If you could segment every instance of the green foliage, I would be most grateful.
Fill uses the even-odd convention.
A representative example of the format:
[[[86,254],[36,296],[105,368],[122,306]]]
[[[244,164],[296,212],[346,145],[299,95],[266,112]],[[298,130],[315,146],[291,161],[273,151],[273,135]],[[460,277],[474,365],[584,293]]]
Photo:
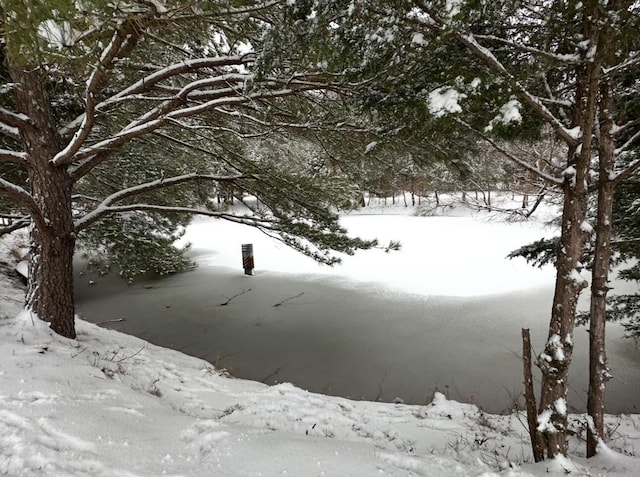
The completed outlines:
[[[81,251],[90,269],[102,274],[113,271],[125,279],[132,280],[135,276],[148,273],[162,275],[188,270],[195,264],[183,256],[189,247],[178,248],[174,243],[184,234],[182,227],[175,228],[180,223],[186,224],[185,219],[163,215],[136,212],[122,216],[105,218],[80,235]]]
[[[521,247],[509,253],[507,257],[511,259],[519,257],[524,258],[531,265],[539,268],[546,265],[551,265],[555,264],[559,242],[559,238],[556,237],[551,239],[542,239]]]
[[[361,196],[358,168],[351,165],[351,158],[362,159],[364,147],[344,147],[343,139],[360,144],[362,140],[349,134],[346,124],[355,117],[340,105],[337,97],[316,92],[278,99],[260,97],[245,105],[228,104],[204,114],[165,124],[157,134],[138,137],[104,155],[104,160],[75,183],[72,212],[77,221],[104,205],[103,200],[123,190],[163,179],[196,172],[205,178],[165,188],[152,188],[142,194],[132,193],[110,205],[134,208],[139,204],[226,214],[227,218],[255,226],[317,260],[330,264],[337,262],[331,251],[351,253],[357,248],[369,248],[376,243],[349,237],[338,221],[337,210],[353,207]],[[1,4],[2,30],[0,77],[8,86],[0,87],[0,106],[15,110],[9,68],[38,70],[51,103],[53,129],[63,131],[72,120],[79,124],[86,107],[86,82],[117,27],[125,41],[121,56],[97,72],[96,103],[104,101],[162,67],[196,58],[233,56],[264,48],[264,29],[278,24],[279,4],[268,7],[251,0],[184,2],[177,0],[158,1],[171,12],[166,16],[152,2],[93,0],[78,2],[69,0],[37,1],[9,0]],[[189,219],[175,212],[152,213],[139,210],[105,216],[78,235],[78,243],[92,266],[101,271],[112,269],[129,279],[140,273],[170,273],[193,266],[184,256],[184,250],[173,245]],[[248,75],[249,65],[238,68],[226,66],[177,75],[150,91],[98,108],[85,147],[118,134],[127,125],[192,82],[232,73],[247,76],[244,84],[220,82],[220,98],[243,95],[274,87]],[[28,189],[25,167],[4,164],[1,169],[2,177]],[[21,150],[22,144],[3,137],[9,149]],[[181,97],[175,104],[201,104],[200,100]],[[257,196],[258,207],[248,200],[245,208],[238,201]],[[83,166],[80,160],[69,167],[71,175]],[[69,134],[60,138],[62,145],[71,138]]]

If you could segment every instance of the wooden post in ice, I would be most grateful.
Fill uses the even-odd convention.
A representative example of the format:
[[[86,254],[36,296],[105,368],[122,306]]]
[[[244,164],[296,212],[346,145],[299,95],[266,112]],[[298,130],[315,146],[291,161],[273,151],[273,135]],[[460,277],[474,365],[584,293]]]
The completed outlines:
[[[244,272],[247,275],[253,275],[254,264],[253,245],[251,244],[242,244],[242,256]]]

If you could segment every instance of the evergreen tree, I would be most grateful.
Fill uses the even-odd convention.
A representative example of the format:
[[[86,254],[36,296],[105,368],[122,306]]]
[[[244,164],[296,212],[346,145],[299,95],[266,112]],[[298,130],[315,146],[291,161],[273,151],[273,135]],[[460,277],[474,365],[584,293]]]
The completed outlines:
[[[593,424],[588,430],[587,455],[593,455],[603,435],[604,388],[608,374],[604,344],[604,323],[612,230],[613,190],[638,173],[639,160],[624,160],[640,138],[638,122],[627,117],[629,91],[638,89],[629,79],[638,77],[638,4],[631,1],[607,1],[502,2],[430,0],[385,0],[341,2],[333,0],[290,2],[286,15],[287,27],[271,31],[271,40],[296,58],[295,65],[307,60],[307,70],[325,69],[346,82],[367,85],[359,93],[360,103],[399,137],[418,131],[435,155],[451,159],[468,138],[487,142],[506,159],[539,177],[547,188],[557,188],[563,195],[560,240],[555,256],[556,284],[547,343],[537,362],[543,375],[536,429],[531,429],[535,460],[567,453],[566,396],[577,300],[588,284],[580,275],[582,260],[593,233],[594,260],[591,293],[589,413]],[[563,156],[555,158],[553,169],[532,163],[501,144],[500,139],[540,140],[547,130],[563,145]],[[593,225],[588,222],[589,189],[592,183],[597,189],[597,211]],[[266,56],[264,63],[277,69],[280,62]]]
[[[322,130],[332,124],[314,124],[307,112],[316,108],[304,104],[320,104],[321,91],[336,91],[325,99],[338,103],[340,87],[325,75],[311,72],[291,76],[257,75],[254,66],[264,30],[280,11],[278,3],[243,0],[225,2],[137,1],[37,1],[7,0],[0,2],[0,74],[5,81],[0,89],[0,190],[10,212],[28,216],[28,221],[21,219],[3,231],[31,223],[31,246],[27,306],[61,335],[75,338],[72,261],[78,238],[95,260],[96,252],[108,250],[125,277],[150,269],[165,273],[189,266],[172,244],[187,214],[200,214],[255,226],[319,261],[330,264],[338,260],[330,251],[352,253],[354,249],[371,247],[373,242],[350,238],[338,222],[336,207],[345,200],[342,187],[328,187],[326,178],[305,174],[290,165],[310,157],[293,156],[286,162],[272,159],[249,144],[277,131],[283,141],[303,130]],[[220,194],[241,198],[249,194],[259,197],[260,207],[241,212],[219,206],[213,198]],[[340,131],[350,130],[348,123],[331,128]],[[139,253],[139,261],[130,261],[131,253]]]

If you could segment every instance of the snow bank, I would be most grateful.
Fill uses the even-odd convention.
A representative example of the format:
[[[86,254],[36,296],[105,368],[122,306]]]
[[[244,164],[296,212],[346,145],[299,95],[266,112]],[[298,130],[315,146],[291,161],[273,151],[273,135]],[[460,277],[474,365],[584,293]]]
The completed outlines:
[[[277,476],[461,476],[562,476],[568,470],[577,475],[631,476],[640,473],[640,459],[620,455],[609,449],[587,464],[580,457],[533,465],[531,461],[523,415],[497,416],[483,414],[476,406],[454,402],[437,392],[429,405],[421,406],[359,402],[309,393],[286,383],[270,387],[258,383],[233,379],[214,370],[210,363],[78,320],[78,340],[68,340],[52,333],[46,324],[19,308],[21,291],[0,273],[0,295],[4,298],[0,337],[0,475],[21,476]],[[617,432],[622,451],[632,453],[640,442],[640,418],[633,416],[617,419]]]

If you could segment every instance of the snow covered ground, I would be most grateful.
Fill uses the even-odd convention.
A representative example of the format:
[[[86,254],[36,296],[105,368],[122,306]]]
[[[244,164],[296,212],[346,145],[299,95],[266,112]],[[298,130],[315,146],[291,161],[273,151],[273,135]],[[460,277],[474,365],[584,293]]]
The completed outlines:
[[[570,417],[577,433],[572,440],[570,457],[533,465],[523,415],[496,416],[483,413],[473,405],[456,403],[437,393],[431,403],[421,406],[364,402],[309,393],[287,384],[272,386],[230,378],[215,371],[209,363],[82,321],[77,322],[78,338],[72,341],[55,335],[43,323],[21,310],[23,290],[17,280],[0,271],[0,475],[17,476],[346,476],[509,476],[640,476],[640,415],[609,416],[607,420],[611,435],[606,448],[594,459],[584,460],[582,436],[585,416]],[[13,263],[6,244],[0,247],[0,262]]]
[[[0,274],[0,364],[0,475],[19,476],[362,476],[374,475],[451,477],[456,476],[634,476],[640,474],[640,458],[634,457],[640,446],[640,415],[607,418],[613,438],[598,457],[587,462],[581,457],[583,444],[575,438],[570,458],[532,465],[523,415],[498,416],[483,414],[475,406],[448,401],[439,393],[428,406],[360,402],[308,393],[285,383],[273,387],[220,375],[206,362],[144,342],[140,339],[78,321],[78,340],[67,340],[52,333],[44,324],[20,309],[21,291],[15,282]],[[584,416],[572,417],[577,429],[583,424]]]

